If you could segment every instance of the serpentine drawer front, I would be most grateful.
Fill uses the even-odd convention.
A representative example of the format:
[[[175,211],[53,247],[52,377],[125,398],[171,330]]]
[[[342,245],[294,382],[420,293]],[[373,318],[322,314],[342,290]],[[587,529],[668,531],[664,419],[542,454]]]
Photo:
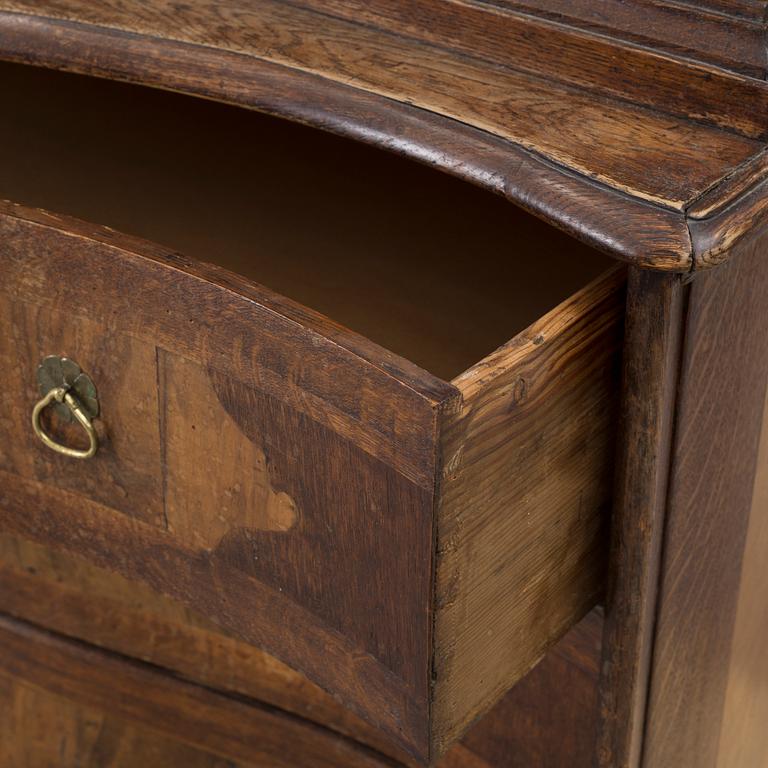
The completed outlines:
[[[386,340],[387,325],[416,312],[398,350],[439,372],[438,376],[306,307],[259,285],[259,264],[247,270],[228,259],[230,240],[214,232],[205,258],[235,268],[239,274],[98,225],[112,221],[97,205],[136,211],[141,207],[113,159],[114,187],[94,185],[91,203],[82,188],[62,194],[62,205],[82,216],[77,219],[8,203],[0,209],[0,346],[0,525],[4,533],[79,556],[171,598],[300,672],[420,761],[439,754],[534,665],[547,649],[596,604],[604,588],[605,532],[610,493],[625,271],[605,268],[597,257],[562,290],[564,303],[545,297],[520,315],[531,293],[522,275],[504,289],[495,329],[513,339],[493,352],[493,342],[463,372],[452,363],[452,343],[425,342],[428,333],[460,343],[464,327],[481,327],[482,302],[439,287],[447,331],[418,317],[428,298],[405,300],[370,281],[354,291],[344,287],[343,231],[366,213],[339,190],[337,235],[305,221],[309,243],[334,278],[310,286],[322,307],[324,291],[337,290],[340,316],[351,305],[381,322],[370,334]],[[392,247],[391,260],[425,297],[440,269],[420,278],[405,247]],[[39,132],[34,161],[45,162],[45,115],[19,113],[20,132],[28,142]],[[276,145],[266,140],[258,178],[293,217],[313,205],[281,200],[265,155]],[[169,110],[193,125],[203,120],[183,111],[202,109],[230,120],[225,109],[175,97]],[[434,174],[400,160],[404,195],[421,193],[407,173]],[[84,145],[98,152],[98,120],[83,119]],[[258,256],[273,285],[275,264],[288,258],[268,251]],[[184,168],[165,168],[157,158],[158,179],[183,179]],[[111,91],[89,98],[108,119]],[[375,177],[379,153],[366,149],[367,176]],[[409,235],[414,250],[438,235],[425,226],[425,236]],[[146,109],[158,121],[167,119],[149,94]],[[67,166],[62,144],[48,174]],[[479,295],[496,279],[490,272],[476,280]],[[261,217],[260,227],[278,226],[279,212]],[[519,211],[519,231],[540,225]],[[173,211],[146,216],[162,228]],[[67,92],[73,115],[87,108]],[[118,138],[124,154],[131,157],[129,134]],[[5,184],[15,174],[10,152]],[[480,192],[479,211],[493,210]],[[322,141],[303,127],[306,142]]]

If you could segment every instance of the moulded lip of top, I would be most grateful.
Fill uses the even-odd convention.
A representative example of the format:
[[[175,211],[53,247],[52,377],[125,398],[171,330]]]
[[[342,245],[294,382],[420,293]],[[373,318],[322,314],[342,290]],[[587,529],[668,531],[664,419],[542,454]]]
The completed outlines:
[[[259,110],[363,141],[417,160],[491,190],[602,251],[639,266],[682,272],[723,262],[735,242],[760,224],[768,213],[768,167],[764,144],[768,115],[768,83],[490,5],[447,0],[438,7],[426,0],[410,3],[352,0],[281,2],[267,0],[246,8],[234,0],[201,2],[182,10],[136,0],[94,5],[86,0],[0,0],[0,58],[184,92]]]

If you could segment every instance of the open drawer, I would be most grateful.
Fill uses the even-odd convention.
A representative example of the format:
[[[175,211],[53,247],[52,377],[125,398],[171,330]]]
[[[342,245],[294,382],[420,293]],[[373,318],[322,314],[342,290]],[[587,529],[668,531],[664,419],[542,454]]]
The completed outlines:
[[[16,201],[0,207],[0,530],[68,551],[171,597],[301,672],[422,762],[438,755],[540,659],[545,650],[596,603],[603,587],[623,306],[623,273],[605,258],[495,198],[426,168],[315,131],[237,109],[138,88],[3,64],[0,75],[13,112],[0,126],[1,196]],[[95,456],[84,460],[57,454],[35,436],[29,416],[41,396],[37,367],[49,355],[70,358],[92,379],[98,401]],[[61,445],[85,449],[85,433],[56,402],[40,411],[39,427]]]

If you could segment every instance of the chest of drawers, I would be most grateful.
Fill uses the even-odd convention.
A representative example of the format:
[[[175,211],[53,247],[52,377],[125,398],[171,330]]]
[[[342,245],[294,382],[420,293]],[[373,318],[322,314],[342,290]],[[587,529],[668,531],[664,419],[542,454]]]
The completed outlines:
[[[0,322],[0,645],[5,763],[46,765],[59,742],[63,764],[296,765],[624,765],[735,765],[727,747],[741,706],[758,715],[766,702],[733,686],[744,663],[765,674],[752,640],[761,630],[762,475],[761,428],[768,367],[768,272],[763,263],[765,89],[746,61],[688,61],[659,38],[657,52],[595,32],[587,18],[551,19],[502,5],[306,3],[90,4],[69,0],[57,3],[0,2],[0,75],[8,111],[0,127]],[[621,51],[635,74],[625,82],[611,82],[605,67]],[[727,17],[741,45],[758,23],[743,13]],[[695,724],[681,709],[693,695],[710,724]],[[581,64],[566,71],[546,52],[549,44]],[[48,711],[58,718],[49,738],[34,729]],[[512,66],[500,59],[516,40],[521,59]],[[680,697],[669,692],[669,674],[679,675]],[[739,741],[761,751],[757,732]]]

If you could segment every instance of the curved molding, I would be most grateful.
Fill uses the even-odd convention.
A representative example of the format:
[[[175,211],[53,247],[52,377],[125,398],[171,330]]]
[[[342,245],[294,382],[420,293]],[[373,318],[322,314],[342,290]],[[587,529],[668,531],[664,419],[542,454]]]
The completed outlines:
[[[677,159],[668,149],[657,148],[658,157],[648,156],[648,166],[670,155],[668,176],[652,171],[643,176],[641,155],[626,160],[633,168],[623,168],[620,146],[611,146],[618,124],[614,119],[605,136],[592,136],[590,140],[606,151],[588,167],[573,152],[589,153],[586,145],[573,150],[564,134],[563,149],[531,139],[511,140],[507,128],[496,129],[481,116],[449,110],[430,92],[416,105],[405,96],[394,98],[347,73],[339,78],[223,47],[173,40],[158,35],[83,22],[1,10],[19,3],[0,1],[0,58],[181,92],[257,110],[325,130],[408,157],[488,189],[594,247],[640,267],[683,272],[723,260],[699,258],[691,240],[686,206],[717,187],[733,173],[727,162],[742,166],[763,148],[755,139],[677,118],[674,128],[711,143],[710,150],[687,148]],[[652,114],[647,109],[624,105],[621,141],[631,140],[634,119]],[[708,251],[727,252],[732,236],[728,218],[721,215],[720,244],[708,244]],[[559,83],[550,85],[559,98],[571,98]],[[661,130],[650,116],[646,129]],[[602,100],[592,97],[596,115]],[[743,233],[743,217],[733,224]],[[525,118],[515,130],[525,130]],[[713,151],[722,141],[722,154]],[[531,126],[541,116],[530,117]],[[655,136],[642,138],[653,144]],[[59,5],[79,4],[74,0]]]

